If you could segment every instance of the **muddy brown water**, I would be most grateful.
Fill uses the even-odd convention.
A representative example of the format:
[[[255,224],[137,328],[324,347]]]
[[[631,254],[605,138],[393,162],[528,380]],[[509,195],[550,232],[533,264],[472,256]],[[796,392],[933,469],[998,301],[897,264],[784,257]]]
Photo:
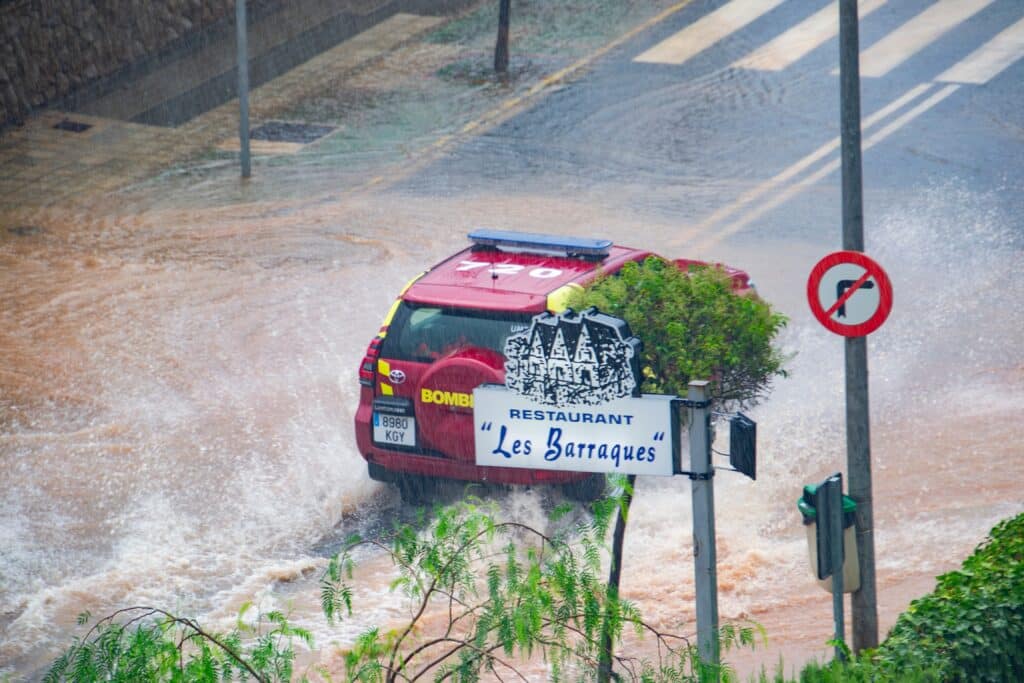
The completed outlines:
[[[574,234],[594,234],[678,256],[665,247],[680,229],[672,220],[603,198],[474,194],[458,198],[384,193],[359,197],[191,204],[154,197],[111,198],[85,208],[18,209],[0,217],[4,229],[0,236],[0,672],[31,679],[79,631],[73,620],[84,609],[97,615],[126,604],[158,604],[228,629],[243,602],[290,610],[296,622],[313,630],[320,649],[302,660],[341,667],[336,650],[369,625],[400,623],[408,608],[386,588],[392,573],[380,557],[367,557],[357,576],[357,619],[329,628],[318,614],[316,583],[326,546],[355,530],[376,528],[404,510],[394,491],[368,480],[352,435],[357,363],[388,305],[405,280],[463,245],[465,232],[479,225]],[[1024,308],[1003,303],[1022,300],[1021,257],[1000,215],[986,211],[986,197],[936,186],[881,221],[873,244],[898,288],[894,316],[870,341],[880,620],[884,630],[911,599],[931,589],[934,575],[955,567],[996,521],[1024,509],[1021,428],[1024,409]],[[813,323],[801,299],[806,274],[822,252],[818,245],[763,240],[705,254],[750,269],[764,296],[793,318],[782,342],[794,353],[791,374],[753,414],[759,425],[759,480],[723,472],[716,478],[720,610],[724,620],[751,618],[767,629],[769,646],[729,657],[743,672],[828,655],[832,602],[811,580],[796,502],[801,487],[843,467],[842,342]],[[624,591],[656,625],[693,634],[694,599],[688,479],[642,479],[627,534]],[[494,494],[506,515],[543,526],[546,493],[537,490]],[[975,274],[935,289],[931,276],[956,267]],[[920,237],[941,235],[925,250]]]

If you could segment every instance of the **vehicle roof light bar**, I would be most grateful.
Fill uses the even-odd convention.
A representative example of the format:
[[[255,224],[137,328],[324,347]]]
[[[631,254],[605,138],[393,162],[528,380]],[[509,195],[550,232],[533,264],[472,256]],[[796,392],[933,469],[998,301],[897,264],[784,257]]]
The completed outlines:
[[[561,256],[578,256],[594,258],[604,258],[609,255],[612,244],[610,240],[506,231],[480,228],[468,233],[469,239],[477,246],[492,247],[502,251],[517,253],[532,253]]]

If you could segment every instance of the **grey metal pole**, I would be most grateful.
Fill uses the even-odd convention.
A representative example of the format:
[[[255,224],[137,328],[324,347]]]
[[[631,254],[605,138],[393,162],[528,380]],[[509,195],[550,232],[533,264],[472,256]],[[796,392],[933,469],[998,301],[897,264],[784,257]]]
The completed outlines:
[[[831,478],[827,493],[829,498],[828,513],[828,519],[823,519],[818,522],[828,525],[830,544],[829,550],[832,573],[833,608],[836,646],[835,651],[837,660],[844,661],[843,649],[837,642],[845,642],[844,603],[844,540],[842,486],[842,475],[838,474]]]
[[[246,5],[245,0],[236,0],[236,28],[239,110],[239,129],[241,178],[249,178],[251,174],[251,169],[249,135],[249,83],[247,49],[247,28]]]
[[[843,249],[859,251],[864,251],[863,222],[860,105],[859,48],[857,0],[839,0],[840,30],[840,97],[841,131],[842,197]]]
[[[857,504],[856,519],[860,588],[852,595],[853,651],[857,652],[878,646],[878,630],[873,529],[872,490],[868,391],[867,342],[865,337],[845,339],[847,451],[847,467],[849,478],[849,494]],[[839,0],[840,38],[840,81],[843,249],[864,251],[860,111],[859,46],[857,0]]]
[[[719,665],[717,582],[713,477],[714,470],[711,464],[710,437],[710,412],[708,406],[708,381],[696,380],[689,383],[687,398],[690,402],[689,417],[689,433],[691,482],[693,517],[694,557],[697,611],[698,651],[703,662],[715,666]]]
[[[510,10],[511,0],[499,0],[499,20],[497,37],[494,60],[494,68],[496,73],[502,74],[506,74],[508,70],[509,58],[509,41],[510,19]]]

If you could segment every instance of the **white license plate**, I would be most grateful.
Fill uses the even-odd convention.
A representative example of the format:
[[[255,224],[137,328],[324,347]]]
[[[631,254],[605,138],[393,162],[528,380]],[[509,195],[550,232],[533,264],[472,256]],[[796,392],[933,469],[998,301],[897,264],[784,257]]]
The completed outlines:
[[[381,445],[396,445],[412,447],[416,446],[415,418],[410,416],[400,416],[374,412],[373,417],[373,435],[374,441]]]

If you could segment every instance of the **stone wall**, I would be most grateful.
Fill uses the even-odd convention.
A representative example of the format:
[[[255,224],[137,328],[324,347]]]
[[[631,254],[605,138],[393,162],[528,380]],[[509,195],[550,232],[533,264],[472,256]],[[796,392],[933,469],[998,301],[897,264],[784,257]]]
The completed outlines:
[[[0,127],[21,122],[31,110],[60,104],[84,88],[96,87],[144,61],[155,59],[170,50],[181,49],[207,29],[234,19],[235,0],[0,0]]]

